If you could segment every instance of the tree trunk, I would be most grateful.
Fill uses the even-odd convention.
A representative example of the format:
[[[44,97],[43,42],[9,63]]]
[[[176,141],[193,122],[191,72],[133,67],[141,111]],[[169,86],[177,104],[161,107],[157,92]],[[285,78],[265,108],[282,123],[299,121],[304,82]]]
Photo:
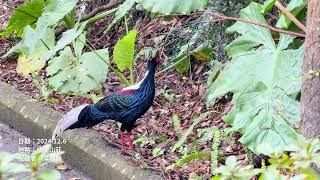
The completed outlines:
[[[320,133],[320,72],[320,9],[320,0],[308,0],[307,26],[307,31],[305,43],[305,47],[303,69],[303,76],[305,77],[302,84],[301,105],[301,117],[300,132],[307,138],[315,137],[319,137]]]

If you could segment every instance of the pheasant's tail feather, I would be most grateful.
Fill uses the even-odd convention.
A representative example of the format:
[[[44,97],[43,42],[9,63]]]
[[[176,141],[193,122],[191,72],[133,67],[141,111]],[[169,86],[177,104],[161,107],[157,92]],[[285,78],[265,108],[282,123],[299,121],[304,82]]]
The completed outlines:
[[[79,115],[81,112],[88,104],[84,104],[78,107],[73,109],[62,117],[58,123],[52,135],[52,139],[54,139],[64,131],[68,129],[71,126],[77,122],[78,120]]]

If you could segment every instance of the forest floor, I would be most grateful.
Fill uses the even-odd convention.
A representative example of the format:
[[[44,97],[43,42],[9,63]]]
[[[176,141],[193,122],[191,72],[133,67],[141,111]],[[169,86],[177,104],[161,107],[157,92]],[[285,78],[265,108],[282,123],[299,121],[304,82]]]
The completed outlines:
[[[179,135],[175,131],[172,119],[173,115],[177,115],[181,121],[181,127],[183,131],[189,128],[193,122],[194,118],[206,113],[206,116],[201,116],[201,121],[195,127],[185,143],[190,149],[194,148],[199,151],[211,153],[212,144],[212,137],[203,142],[194,143],[198,129],[217,127],[222,131],[229,127],[220,119],[224,114],[229,111],[231,104],[226,98],[222,98],[215,102],[214,107],[208,107],[203,99],[206,91],[207,76],[206,72],[209,66],[205,64],[194,64],[191,71],[187,73],[181,74],[175,71],[166,72],[156,77],[156,97],[152,106],[148,112],[141,118],[137,122],[137,127],[132,131],[135,138],[145,139],[146,144],[139,142],[135,144],[131,159],[141,167],[158,171],[165,179],[188,179],[190,173],[198,174],[206,179],[210,179],[210,157],[197,161],[193,161],[182,167],[166,170],[166,167],[177,161],[181,157],[182,153],[178,152],[171,152],[170,149],[179,139]],[[34,83],[32,77],[23,77],[16,72],[16,61],[14,58],[0,63],[0,80],[12,85],[17,89],[34,98],[46,102],[47,105],[60,112],[65,113],[73,108],[85,103],[92,103],[91,99],[87,97],[81,97],[69,95],[63,95],[52,91],[47,98],[43,98],[41,94],[40,87]],[[152,46],[152,39],[160,35],[168,35],[170,27],[174,27],[182,26],[183,22],[190,21],[191,17],[178,17],[169,23],[160,18],[152,20],[146,14],[142,14],[137,22],[134,26],[139,30],[137,45],[138,49],[143,47]],[[95,23],[88,31],[88,39],[97,49],[105,47],[112,49],[117,40],[121,38],[125,32],[124,26],[116,26],[114,30],[105,36],[98,34],[104,26],[111,22],[111,18],[105,18]],[[230,137],[234,143],[229,144],[224,140],[221,141],[219,148],[219,163],[223,163],[226,156],[235,155],[238,160],[243,160],[244,164],[248,162],[248,158],[243,147],[238,141],[239,135],[235,133],[230,135]],[[94,130],[100,132],[107,142],[120,148],[120,130],[115,122],[106,121],[94,127]],[[104,85],[104,93],[107,94],[123,87],[115,75],[110,72]],[[13,45],[17,43],[17,39],[0,39],[2,44],[0,50],[0,56],[10,49]],[[138,60],[135,66],[137,79],[141,79],[145,71],[146,61]],[[158,156],[154,157],[152,151],[157,147],[164,150],[163,154]],[[168,65],[170,55],[167,51],[164,51],[162,62]],[[2,23],[5,24],[10,14],[10,11],[1,10],[6,15],[2,17]],[[46,80],[46,75],[43,70],[38,73]]]

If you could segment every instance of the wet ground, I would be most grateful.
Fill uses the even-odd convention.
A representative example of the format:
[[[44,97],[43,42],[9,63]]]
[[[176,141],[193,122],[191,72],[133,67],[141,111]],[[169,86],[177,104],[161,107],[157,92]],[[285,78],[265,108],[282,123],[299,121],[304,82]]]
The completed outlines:
[[[27,146],[31,148],[35,148],[37,145],[31,143],[31,144],[27,145],[21,141],[28,139],[27,137],[4,124],[0,123],[0,144],[1,144],[0,148],[0,152],[12,152],[10,153],[18,152],[20,147],[20,152],[22,147],[26,147]],[[90,178],[81,172],[73,168],[69,165],[68,164],[64,164],[57,167],[62,176],[61,180],[91,180],[91,178]],[[45,168],[54,168],[55,166],[54,164],[50,164]]]

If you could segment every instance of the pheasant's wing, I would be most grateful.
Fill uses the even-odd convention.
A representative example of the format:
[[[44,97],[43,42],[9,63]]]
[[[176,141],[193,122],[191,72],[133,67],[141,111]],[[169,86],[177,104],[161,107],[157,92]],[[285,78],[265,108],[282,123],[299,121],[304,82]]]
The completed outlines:
[[[133,94],[121,94],[117,92],[115,93],[113,93],[97,102],[94,106],[100,111],[105,112],[119,112],[126,111],[129,107],[131,104],[133,100]]]

